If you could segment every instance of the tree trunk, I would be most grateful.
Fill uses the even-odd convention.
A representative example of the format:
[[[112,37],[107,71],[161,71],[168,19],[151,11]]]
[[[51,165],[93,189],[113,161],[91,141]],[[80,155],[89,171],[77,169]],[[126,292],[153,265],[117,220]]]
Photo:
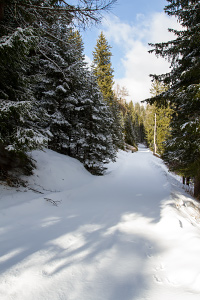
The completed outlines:
[[[189,187],[190,181],[190,177],[186,177],[186,185],[188,185]]]
[[[154,131],[154,153],[155,155],[157,151],[156,142],[156,133],[157,135],[156,130],[156,112],[155,114],[155,118]]]
[[[185,176],[182,176],[182,182],[185,186]]]
[[[2,21],[4,17],[4,9],[5,5],[4,1],[0,1],[0,21]]]
[[[198,199],[199,201],[200,199],[200,170],[196,176],[195,175],[194,182],[194,197]]]

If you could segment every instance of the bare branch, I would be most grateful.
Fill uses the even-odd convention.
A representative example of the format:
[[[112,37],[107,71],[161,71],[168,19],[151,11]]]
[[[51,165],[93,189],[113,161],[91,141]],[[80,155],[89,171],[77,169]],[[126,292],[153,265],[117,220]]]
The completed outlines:
[[[61,203],[61,200],[54,200],[50,198],[44,198],[45,200],[51,203],[55,206],[58,206],[59,203]]]

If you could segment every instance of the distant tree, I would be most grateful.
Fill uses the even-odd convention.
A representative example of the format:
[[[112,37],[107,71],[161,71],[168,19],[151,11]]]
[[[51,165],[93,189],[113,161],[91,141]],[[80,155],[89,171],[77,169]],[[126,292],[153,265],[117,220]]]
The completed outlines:
[[[128,89],[127,91],[126,87],[122,86],[124,87],[120,87],[120,86],[121,85],[117,84],[114,90],[114,94],[119,104],[123,105],[121,106],[125,105],[126,101],[126,97],[129,96]]]
[[[149,147],[153,152],[154,150],[154,144],[155,116],[156,114],[156,153],[160,154],[161,155],[164,153],[165,149],[165,141],[169,138],[170,134],[170,125],[172,113],[172,110],[168,107],[158,107],[155,105],[147,105],[146,111],[145,124],[146,139]]]
[[[113,76],[113,71],[111,63],[111,58],[112,54],[110,50],[111,48],[108,44],[108,43],[102,31],[96,43],[95,51],[93,53],[93,61],[94,65],[93,70],[95,76],[96,76],[98,84],[102,93],[104,97],[104,100],[108,102],[109,105],[112,105],[114,100],[113,87],[114,81],[113,83],[114,74]]]
[[[165,105],[161,104],[159,105],[157,104],[147,105],[146,111],[145,126],[146,136],[148,145],[150,148],[152,150],[159,154],[163,154],[164,152],[164,143],[170,135],[170,124],[173,110],[169,107],[169,103],[167,106],[167,100],[165,100]],[[168,86],[165,85],[161,83],[157,80],[154,80],[151,87],[150,91],[153,97],[159,95],[168,89]]]
[[[124,123],[125,140],[126,143],[132,146],[137,146],[136,143],[136,138],[135,129],[133,124],[133,120],[130,112],[128,111],[125,116]]]
[[[126,88],[127,87],[122,87],[121,88],[119,84],[117,84],[114,90],[114,92],[115,98],[119,106],[120,113],[121,119],[121,125],[123,129],[124,137],[124,141],[129,144],[135,146],[137,149],[137,144],[140,143],[144,143],[145,141],[145,132],[144,128],[145,112],[145,108],[144,106],[139,104],[140,103],[133,104],[133,100],[127,103],[126,100],[127,95],[128,97],[128,92]]]
[[[145,131],[144,126],[145,116],[145,112],[146,110],[144,106],[139,103],[135,103],[134,108],[134,113],[133,111],[134,116],[133,118],[134,122],[134,126],[136,133],[137,139],[137,143],[144,143],[145,141]],[[131,106],[131,101],[130,104]]]
[[[111,48],[108,43],[102,31],[96,43],[95,49],[93,53],[93,73],[97,80],[97,82],[103,95],[103,97],[106,102],[110,107],[112,113],[113,121],[111,128],[112,128],[113,142],[117,148],[123,148],[123,135],[121,125],[119,106],[119,104],[116,100],[113,90],[113,84],[114,84],[113,80],[114,76],[111,62],[111,58],[112,54],[110,50]]]

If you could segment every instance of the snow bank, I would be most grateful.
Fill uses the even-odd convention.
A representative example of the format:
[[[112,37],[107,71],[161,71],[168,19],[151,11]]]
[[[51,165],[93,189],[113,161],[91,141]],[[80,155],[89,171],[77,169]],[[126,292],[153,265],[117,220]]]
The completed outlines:
[[[28,187],[16,189],[0,185],[0,299],[5,300],[106,300],[162,300],[199,300],[200,286],[200,235],[198,214],[194,216],[194,211],[198,206],[194,200],[184,192],[170,174],[160,159],[156,157],[147,149],[140,145],[138,153],[119,152],[117,162],[109,164],[106,176],[101,177],[91,176],[77,160],[61,155],[49,150],[43,152],[35,150],[32,154],[37,163],[37,168],[33,176],[28,178]]]

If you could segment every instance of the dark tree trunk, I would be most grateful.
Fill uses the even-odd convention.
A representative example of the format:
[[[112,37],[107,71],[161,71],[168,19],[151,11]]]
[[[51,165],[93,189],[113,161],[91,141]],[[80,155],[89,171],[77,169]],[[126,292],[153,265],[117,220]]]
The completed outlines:
[[[194,197],[198,199],[199,201],[200,199],[200,171],[199,171],[194,180]]]
[[[4,1],[0,1],[0,21],[2,21],[4,17],[4,9],[5,5]]]
[[[185,176],[182,176],[182,182],[185,186]]]
[[[189,187],[190,181],[190,177],[186,177],[186,185],[188,185]]]

